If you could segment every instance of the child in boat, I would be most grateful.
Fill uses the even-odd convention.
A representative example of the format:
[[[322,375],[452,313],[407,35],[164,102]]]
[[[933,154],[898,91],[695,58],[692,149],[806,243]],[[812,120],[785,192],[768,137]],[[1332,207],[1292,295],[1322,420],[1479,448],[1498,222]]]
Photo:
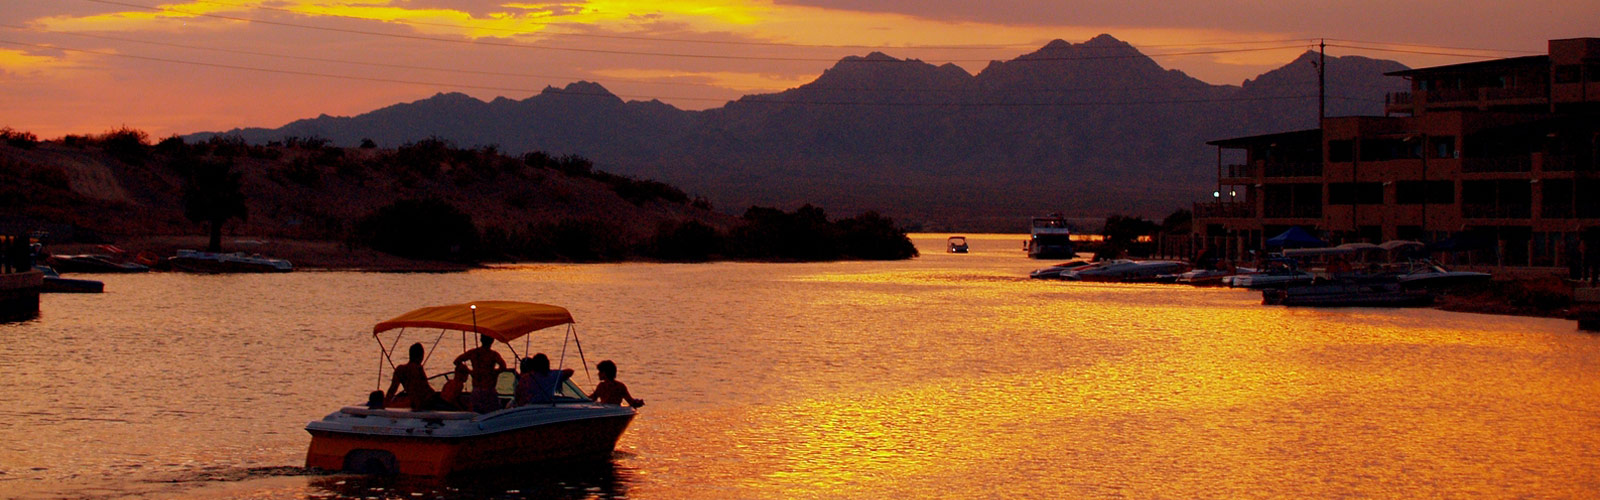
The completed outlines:
[[[444,403],[452,407],[451,410],[464,410],[470,408],[470,403],[463,399],[462,395],[466,381],[470,373],[469,369],[464,366],[457,366],[452,377],[446,382],[440,392],[440,396]]]
[[[645,404],[644,400],[633,398],[624,384],[616,380],[617,368],[614,362],[610,360],[605,360],[597,364],[598,375],[601,381],[589,397],[603,404],[618,405],[625,401],[632,407],[638,408]]]

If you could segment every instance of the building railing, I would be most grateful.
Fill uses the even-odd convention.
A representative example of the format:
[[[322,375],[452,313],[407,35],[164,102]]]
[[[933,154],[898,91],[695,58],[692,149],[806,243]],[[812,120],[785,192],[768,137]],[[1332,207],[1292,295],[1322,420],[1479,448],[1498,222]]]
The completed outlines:
[[[1257,177],[1256,169],[1251,165],[1241,164],[1231,164],[1225,166],[1224,171],[1225,178],[1230,179],[1252,179]]]
[[[1461,161],[1461,168],[1463,173],[1476,173],[1529,172],[1531,168],[1531,158],[1527,156],[1516,156],[1514,157],[1486,158],[1466,158]]]
[[[1577,170],[1578,158],[1574,155],[1561,155],[1541,154],[1541,167],[1543,171],[1554,172],[1564,172]]]
[[[1394,106],[1405,105],[1411,105],[1413,98],[1413,94],[1410,92],[1391,92],[1386,95],[1386,105]]]
[[[1202,202],[1194,204],[1193,214],[1197,218],[1253,218],[1253,203],[1241,202]]]
[[[1264,177],[1314,177],[1322,175],[1322,163],[1292,163],[1284,162],[1282,163],[1266,163],[1264,173]]]
[[[1491,100],[1543,98],[1549,94],[1549,89],[1541,86],[1527,86],[1525,87],[1499,88],[1489,88],[1483,89],[1485,98]]]

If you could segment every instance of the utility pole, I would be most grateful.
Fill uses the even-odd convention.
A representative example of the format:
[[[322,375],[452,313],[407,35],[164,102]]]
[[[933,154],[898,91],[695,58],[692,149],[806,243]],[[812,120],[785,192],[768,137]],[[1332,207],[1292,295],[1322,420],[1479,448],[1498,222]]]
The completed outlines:
[[[1325,111],[1325,52],[1326,46],[1325,39],[1319,39],[1319,62],[1317,66],[1319,79],[1319,114],[1318,127],[1321,128],[1322,120],[1326,118]]]

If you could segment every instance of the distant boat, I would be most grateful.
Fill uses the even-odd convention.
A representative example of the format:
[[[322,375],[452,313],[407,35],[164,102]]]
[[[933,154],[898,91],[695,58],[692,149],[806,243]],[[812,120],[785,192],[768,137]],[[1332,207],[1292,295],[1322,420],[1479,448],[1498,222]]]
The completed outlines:
[[[964,236],[952,236],[947,239],[947,253],[968,253],[969,249],[967,242]]]
[[[1052,214],[1048,216],[1033,218],[1031,222],[1030,237],[1023,245],[1030,258],[1041,259],[1068,258],[1075,256],[1075,249],[1071,239],[1071,232],[1067,225],[1064,217],[1059,214]]]
[[[1407,289],[1393,281],[1370,281],[1366,282],[1336,282],[1263,290],[1263,304],[1272,305],[1324,307],[1403,307],[1424,306],[1432,303],[1435,297],[1423,290]]]
[[[1310,272],[1299,269],[1297,262],[1291,259],[1272,259],[1255,272],[1238,274],[1230,277],[1229,286],[1236,288],[1247,288],[1256,289],[1280,287],[1295,285],[1310,284],[1315,280],[1315,275]]]
[[[93,280],[62,278],[56,270],[48,266],[34,266],[33,269],[43,273],[42,292],[47,293],[104,293],[104,282]]]
[[[148,272],[150,267],[136,263],[119,261],[108,255],[100,254],[80,254],[78,255],[52,255],[46,259],[47,264],[60,272],[75,273],[135,273]]]
[[[176,256],[168,258],[164,263],[173,270],[198,273],[243,273],[288,272],[293,270],[292,264],[287,260],[265,257],[258,255],[248,255],[241,252],[227,253],[202,252],[193,250],[183,249],[177,251]]]

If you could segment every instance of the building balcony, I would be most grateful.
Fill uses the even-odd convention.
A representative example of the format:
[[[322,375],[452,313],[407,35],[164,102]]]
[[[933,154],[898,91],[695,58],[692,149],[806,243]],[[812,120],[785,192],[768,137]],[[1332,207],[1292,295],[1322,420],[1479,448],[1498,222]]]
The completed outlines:
[[[1470,219],[1531,219],[1531,207],[1524,205],[1502,205],[1478,204],[1462,204],[1462,217]]]
[[[1194,204],[1193,214],[1196,219],[1212,218],[1254,218],[1254,204],[1246,202],[1202,202]]]
[[[1449,109],[1472,108],[1486,109],[1497,106],[1520,106],[1547,103],[1551,97],[1550,88],[1545,86],[1528,86],[1524,87],[1496,88],[1440,89],[1411,92],[1397,92],[1386,94],[1385,111],[1403,113],[1416,111],[1419,106],[1424,109],[1433,109],[1442,108]]]
[[[1245,164],[1233,164],[1226,165],[1223,171],[1224,179],[1243,180],[1254,179],[1259,177],[1260,170],[1253,165]]]
[[[1264,177],[1318,177],[1322,175],[1322,164],[1318,162],[1294,163],[1283,162],[1279,163],[1266,163],[1264,171]]]

